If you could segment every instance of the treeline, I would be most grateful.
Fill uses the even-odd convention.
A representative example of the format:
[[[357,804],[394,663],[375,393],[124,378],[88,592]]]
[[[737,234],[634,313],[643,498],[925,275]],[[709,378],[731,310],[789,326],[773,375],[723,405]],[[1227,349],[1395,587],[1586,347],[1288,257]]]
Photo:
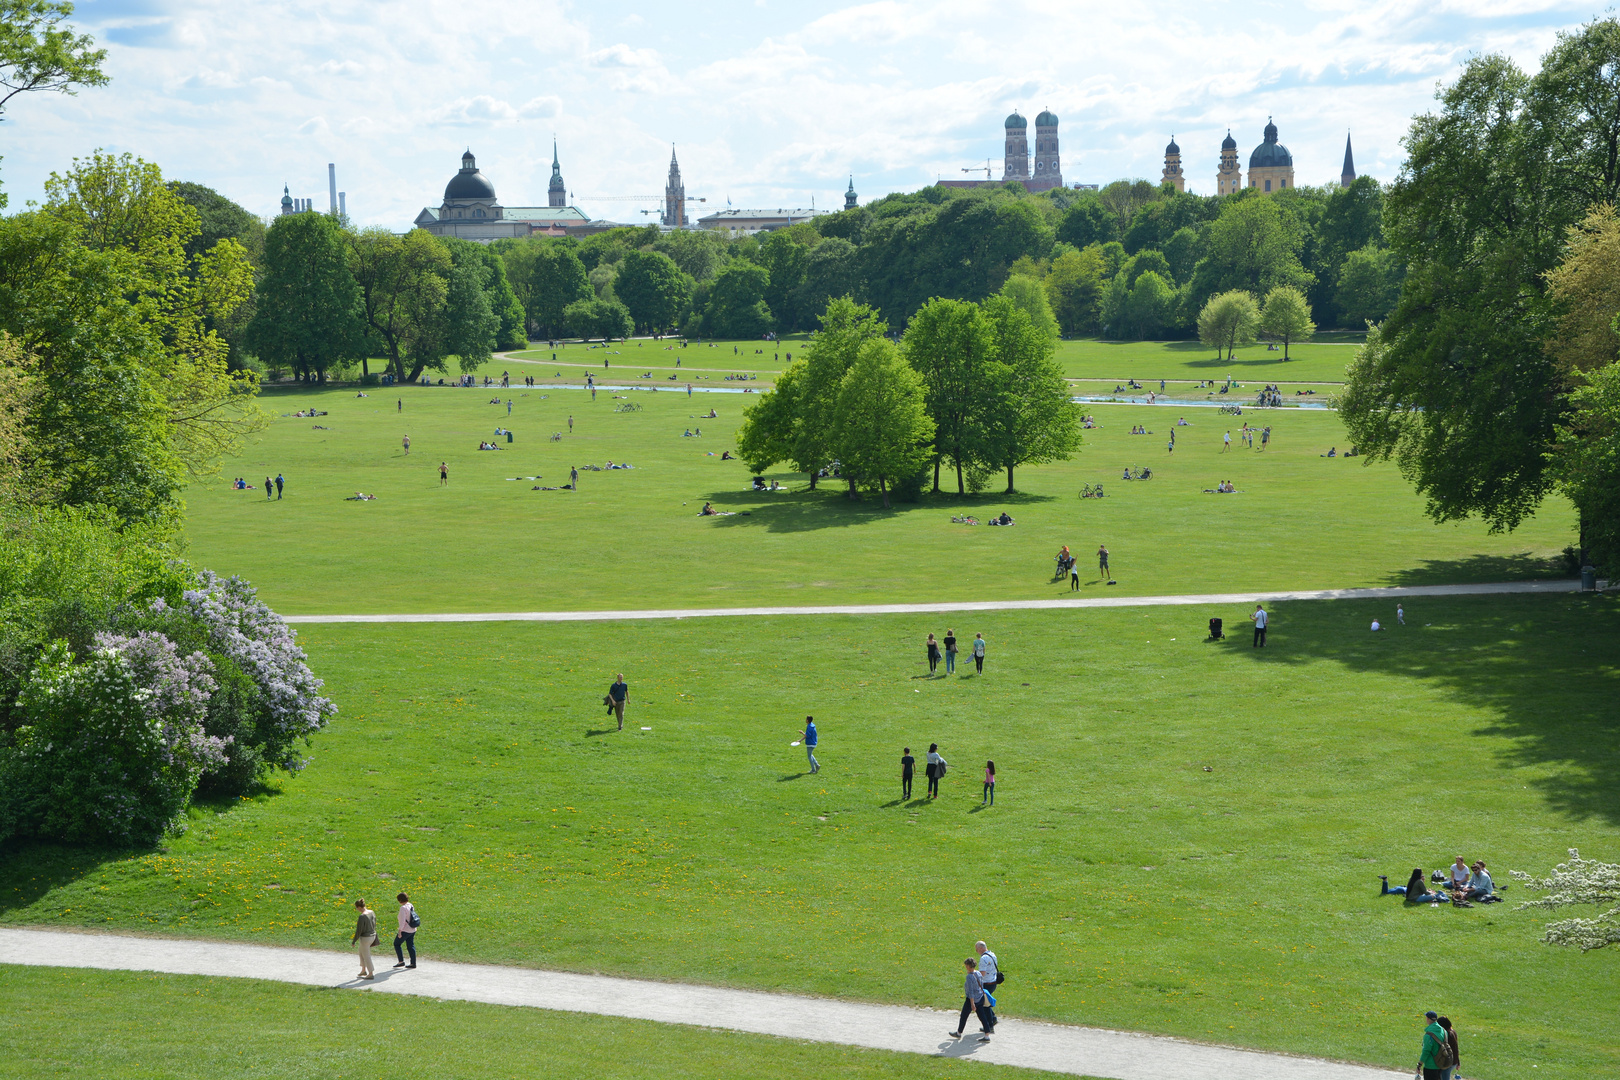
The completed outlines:
[[[1371,458],[1393,458],[1428,501],[1430,515],[1441,522],[1478,514],[1494,529],[1512,529],[1556,492],[1569,498],[1578,511],[1580,558],[1620,572],[1620,228],[1613,203],[1620,192],[1620,22],[1608,17],[1562,35],[1532,76],[1500,54],[1471,58],[1456,82],[1440,91],[1437,111],[1415,118],[1405,141],[1409,160],[1388,192],[1383,224],[1395,260],[1409,268],[1397,305],[1363,347],[1349,374],[1340,410],[1358,448]]]
[[[889,507],[891,490],[913,499],[932,480],[932,492],[940,492],[942,469],[953,472],[957,493],[981,490],[990,476],[1005,472],[1007,493],[1013,492],[1016,466],[1067,459],[1080,446],[1079,414],[1054,358],[1056,327],[1043,293],[1008,283],[1003,292],[980,303],[935,298],[916,311],[898,345],[890,340],[888,324],[871,308],[846,297],[830,301],[811,344],[746,414],[737,437],[740,459],[758,473],[782,461],[809,475],[812,489],[820,475],[838,475],[853,497],[859,487],[875,488]]]
[[[256,404],[253,372],[232,367],[230,338],[251,322],[256,232],[206,188],[166,182],[156,165],[99,153],[46,181],[44,205],[0,219],[0,840],[37,839],[96,845],[151,844],[180,826],[194,794],[240,795],[276,771],[295,772],[303,763],[300,746],[334,711],[284,623],[242,583],[193,569],[182,560],[180,488],[192,478],[209,474],[267,420]]]

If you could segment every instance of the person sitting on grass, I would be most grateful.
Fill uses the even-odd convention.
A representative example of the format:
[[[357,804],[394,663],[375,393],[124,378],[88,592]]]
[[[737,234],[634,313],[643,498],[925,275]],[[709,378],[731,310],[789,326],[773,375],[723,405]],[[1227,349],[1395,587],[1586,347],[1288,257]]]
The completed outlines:
[[[1124,471],[1123,469],[1122,480],[1128,481],[1132,479],[1129,467],[1125,467]]]
[[[716,516],[717,513],[710,502],[705,502],[699,513],[699,516]]]
[[[728,450],[721,453],[721,460],[730,460],[734,457]]]
[[[1415,868],[1405,886],[1389,887],[1387,875],[1379,875],[1382,887],[1380,895],[1403,895],[1407,903],[1434,903],[1449,902],[1449,897],[1444,893],[1427,891],[1422,868]]]
[[[1464,895],[1466,899],[1487,902],[1500,902],[1500,897],[1495,894],[1495,887],[1486,867],[1484,860],[1476,860],[1472,867]]]
[[[1330,447],[1330,449],[1324,456],[1328,458],[1337,458],[1337,454],[1336,447]]]

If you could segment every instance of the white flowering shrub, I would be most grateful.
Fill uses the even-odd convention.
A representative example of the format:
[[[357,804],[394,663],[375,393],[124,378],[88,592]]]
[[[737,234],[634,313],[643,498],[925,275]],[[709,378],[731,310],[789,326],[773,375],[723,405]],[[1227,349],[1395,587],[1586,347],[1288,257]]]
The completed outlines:
[[[91,654],[77,661],[64,642],[53,643],[41,654],[16,704],[23,722],[0,752],[0,839],[10,834],[91,845],[150,845],[179,828],[202,771],[225,761],[229,744],[204,732],[202,722],[214,683],[209,658],[198,652],[184,655],[162,634],[143,633],[130,637],[100,633]]]
[[[1570,918],[1547,924],[1542,939],[1549,944],[1577,947],[1584,952],[1620,943],[1620,865],[1584,859],[1571,847],[1568,861],[1557,865],[1547,878],[1540,879],[1518,870],[1511,874],[1529,887],[1546,893],[1546,897],[1521,903],[1518,907],[1557,910],[1576,905],[1593,905],[1610,907],[1595,918]]]

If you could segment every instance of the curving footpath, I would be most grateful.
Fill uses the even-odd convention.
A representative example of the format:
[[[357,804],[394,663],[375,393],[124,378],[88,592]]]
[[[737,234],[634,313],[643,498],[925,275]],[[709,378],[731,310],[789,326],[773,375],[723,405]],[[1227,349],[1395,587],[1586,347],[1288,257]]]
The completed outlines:
[[[856,615],[984,611],[1108,608],[1178,605],[1246,604],[1312,600],[1362,600],[1500,594],[1553,594],[1579,591],[1580,583],[1574,579],[1486,584],[1475,584],[1145,596],[1116,596],[1024,600],[881,604],[581,611],[296,615],[285,616],[285,621],[292,624],[482,622],[516,621],[555,622],[670,619],[731,616]]]
[[[390,969],[380,957],[377,980],[365,983],[351,978],[357,963],[352,954],[250,945],[42,930],[0,929],[0,964],[163,972],[173,974],[253,978],[305,985],[357,989],[675,1023],[900,1052],[967,1058],[1074,1075],[1133,1080],[1395,1080],[1409,1074],[1360,1065],[1196,1043],[1160,1036],[1005,1019],[991,1041],[949,1040],[946,1028],[955,1026],[956,1012],[519,968],[426,961],[415,971]]]

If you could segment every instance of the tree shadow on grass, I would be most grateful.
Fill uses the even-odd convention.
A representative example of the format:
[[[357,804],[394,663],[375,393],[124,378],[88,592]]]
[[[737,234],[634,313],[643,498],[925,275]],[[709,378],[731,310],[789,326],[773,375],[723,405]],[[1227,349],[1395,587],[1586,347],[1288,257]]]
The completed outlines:
[[[1387,579],[1391,585],[1406,586],[1511,582],[1519,581],[1568,579],[1573,576],[1560,556],[1541,556],[1526,551],[1514,554],[1492,555],[1481,554],[1446,560],[1425,560],[1416,566],[1392,572]]]
[[[820,487],[814,491],[803,490],[783,491],[771,494],[749,491],[720,490],[701,497],[721,509],[737,508],[731,516],[717,517],[716,525],[723,528],[754,527],[773,532],[798,532],[857,526],[879,520],[920,511],[950,515],[967,514],[986,520],[992,512],[1007,510],[1016,520],[1018,507],[1055,501],[1057,496],[1019,493],[924,496],[914,503],[891,498],[891,507],[883,508],[880,495],[862,492],[859,501],[850,501],[844,489]]]
[[[0,850],[0,920],[13,910],[26,909],[54,890],[93,874],[103,866],[122,861],[142,853],[142,849],[120,849],[83,848],[41,843],[13,843]]]
[[[1370,633],[1371,619],[1394,623],[1393,600],[1286,603],[1276,605],[1268,648],[1252,649],[1248,635],[1231,635],[1219,645],[1253,662],[1286,667],[1326,658],[1353,670],[1406,676],[1433,684],[1487,717],[1471,734],[1501,741],[1498,756],[1505,768],[1535,767],[1548,775],[1528,780],[1554,810],[1574,820],[1598,820],[1620,826],[1620,676],[1620,598],[1607,595],[1558,594],[1419,598],[1406,603],[1406,625]]]

